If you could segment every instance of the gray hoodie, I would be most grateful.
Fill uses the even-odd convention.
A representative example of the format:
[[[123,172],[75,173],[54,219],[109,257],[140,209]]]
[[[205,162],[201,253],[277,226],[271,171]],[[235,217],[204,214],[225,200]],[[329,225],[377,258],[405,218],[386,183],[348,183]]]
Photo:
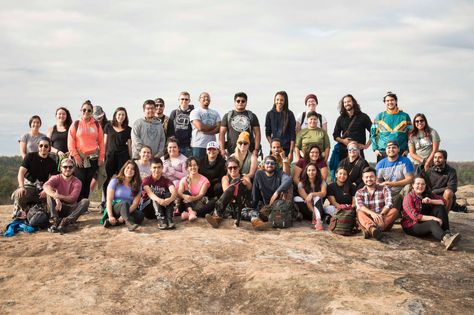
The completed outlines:
[[[163,152],[166,140],[164,130],[162,124],[160,120],[156,118],[148,122],[145,118],[141,118],[133,123],[131,138],[132,140],[132,159],[139,159],[139,152],[143,146],[147,145],[147,146],[151,147],[152,152],[152,156]]]

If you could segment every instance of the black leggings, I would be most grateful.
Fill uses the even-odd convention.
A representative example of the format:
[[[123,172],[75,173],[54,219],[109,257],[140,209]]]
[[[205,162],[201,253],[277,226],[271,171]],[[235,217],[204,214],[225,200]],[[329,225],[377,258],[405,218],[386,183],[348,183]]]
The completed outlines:
[[[429,234],[432,234],[434,238],[440,241],[444,236],[449,228],[449,221],[447,212],[444,206],[438,205],[429,205],[423,204],[421,212],[424,215],[434,216],[442,220],[442,225],[440,226],[438,222],[432,220],[428,221],[420,221],[416,224],[410,228],[403,229],[408,234],[414,236],[421,236]]]
[[[119,172],[121,168],[130,158],[130,157],[127,151],[122,152],[118,152],[112,153],[106,156],[105,164],[105,168],[107,176],[107,178],[104,183],[102,187],[103,189],[103,194],[104,200],[107,200],[106,196],[107,192],[107,188],[111,178]]]
[[[83,198],[89,199],[90,189],[90,184],[98,169],[98,160],[90,160],[90,162],[91,166],[89,168],[77,167],[76,166],[75,172],[75,176],[81,181],[82,185],[81,192],[78,199],[79,200],[85,199]]]

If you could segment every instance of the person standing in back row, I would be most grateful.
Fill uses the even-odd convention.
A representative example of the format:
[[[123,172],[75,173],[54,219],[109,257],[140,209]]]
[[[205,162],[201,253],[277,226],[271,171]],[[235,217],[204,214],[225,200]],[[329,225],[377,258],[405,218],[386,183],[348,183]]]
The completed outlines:
[[[370,130],[372,123],[368,115],[362,112],[357,101],[351,94],[347,94],[340,100],[339,105],[340,116],[338,118],[336,122],[333,134],[333,139],[341,144],[339,151],[339,161],[341,161],[348,156],[347,147],[349,143],[354,141],[358,144],[360,155],[364,159],[364,150],[368,148],[371,143],[370,137],[366,143],[366,130],[370,135]]]
[[[155,101],[151,100],[146,100],[143,105],[144,117],[139,119],[133,124],[131,137],[132,139],[132,153],[133,159],[138,159],[140,150],[145,146],[149,146],[152,152],[152,157],[160,157],[162,156],[166,140],[163,128],[160,120],[155,117]]]
[[[206,157],[206,149],[208,143],[216,141],[216,136],[219,132],[221,123],[221,117],[217,111],[209,108],[211,100],[210,95],[206,92],[202,92],[199,97],[199,102],[200,106],[191,112],[190,116],[190,120],[192,124],[192,141],[191,139],[192,154],[197,157],[199,161],[203,161]]]
[[[375,153],[378,162],[387,156],[385,151],[387,143],[392,140],[394,140],[398,142],[400,149],[401,155],[406,156],[408,153],[408,136],[412,126],[410,116],[398,108],[398,99],[396,94],[391,92],[387,92],[383,99],[386,106],[386,110],[378,114],[375,118],[371,128],[370,135],[372,142],[372,147]]]
[[[234,95],[234,105],[235,109],[230,111],[223,116],[219,134],[220,152],[223,157],[232,155],[235,152],[240,134],[245,131],[249,133],[250,139],[250,144],[249,149],[256,157],[258,154],[260,149],[261,139],[261,132],[259,122],[257,116],[249,110],[246,109],[248,98],[244,92],[239,92]]]
[[[179,107],[171,112],[169,121],[171,133],[167,135],[168,137],[173,136],[179,141],[180,147],[180,152],[187,157],[190,157],[192,154],[191,146],[192,132],[192,128],[191,124],[190,115],[194,108],[194,105],[190,104],[190,94],[185,91],[180,93],[178,100],[179,100]]]

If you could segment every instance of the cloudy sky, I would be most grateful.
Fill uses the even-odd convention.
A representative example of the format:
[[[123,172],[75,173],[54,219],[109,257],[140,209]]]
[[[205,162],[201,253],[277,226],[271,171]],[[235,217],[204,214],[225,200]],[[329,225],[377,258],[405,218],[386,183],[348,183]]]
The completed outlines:
[[[179,91],[188,90],[195,104],[201,91],[208,91],[212,98],[211,106],[223,114],[232,108],[234,92],[245,91],[249,96],[249,107],[264,122],[265,113],[271,108],[276,90],[287,90],[291,108],[295,114],[303,111],[305,94],[316,93],[319,99],[318,111],[327,117],[331,133],[338,115],[337,103],[344,94],[352,93],[370,117],[383,110],[382,96],[389,90],[398,94],[400,107],[411,115],[421,112],[427,114],[430,125],[438,131],[442,139],[441,147],[448,149],[451,160],[474,160],[471,133],[474,116],[471,92],[474,86],[474,7],[473,1],[365,1],[359,2],[335,1],[84,1],[45,0],[41,1],[3,1],[0,13],[0,41],[2,62],[0,68],[0,144],[0,155],[18,155],[18,138],[28,130],[28,118],[37,113],[43,118],[43,132],[54,123],[54,110],[61,105],[67,106],[76,118],[83,100],[90,99],[95,105],[101,105],[110,115],[117,106],[126,106],[132,121],[141,116],[141,106],[146,99],[160,97],[165,98],[167,114],[176,107]]]

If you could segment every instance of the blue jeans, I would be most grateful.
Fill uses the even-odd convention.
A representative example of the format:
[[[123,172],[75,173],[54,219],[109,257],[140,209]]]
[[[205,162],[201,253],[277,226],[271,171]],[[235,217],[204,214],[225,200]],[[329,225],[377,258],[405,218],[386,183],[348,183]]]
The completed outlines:
[[[186,156],[186,157],[190,157],[192,154],[192,152],[191,147],[187,146],[181,146],[180,144],[179,150],[180,148],[180,153]]]
[[[194,156],[200,161],[204,160],[206,157],[206,149],[204,148],[197,147],[193,147],[192,150],[192,155]]]

